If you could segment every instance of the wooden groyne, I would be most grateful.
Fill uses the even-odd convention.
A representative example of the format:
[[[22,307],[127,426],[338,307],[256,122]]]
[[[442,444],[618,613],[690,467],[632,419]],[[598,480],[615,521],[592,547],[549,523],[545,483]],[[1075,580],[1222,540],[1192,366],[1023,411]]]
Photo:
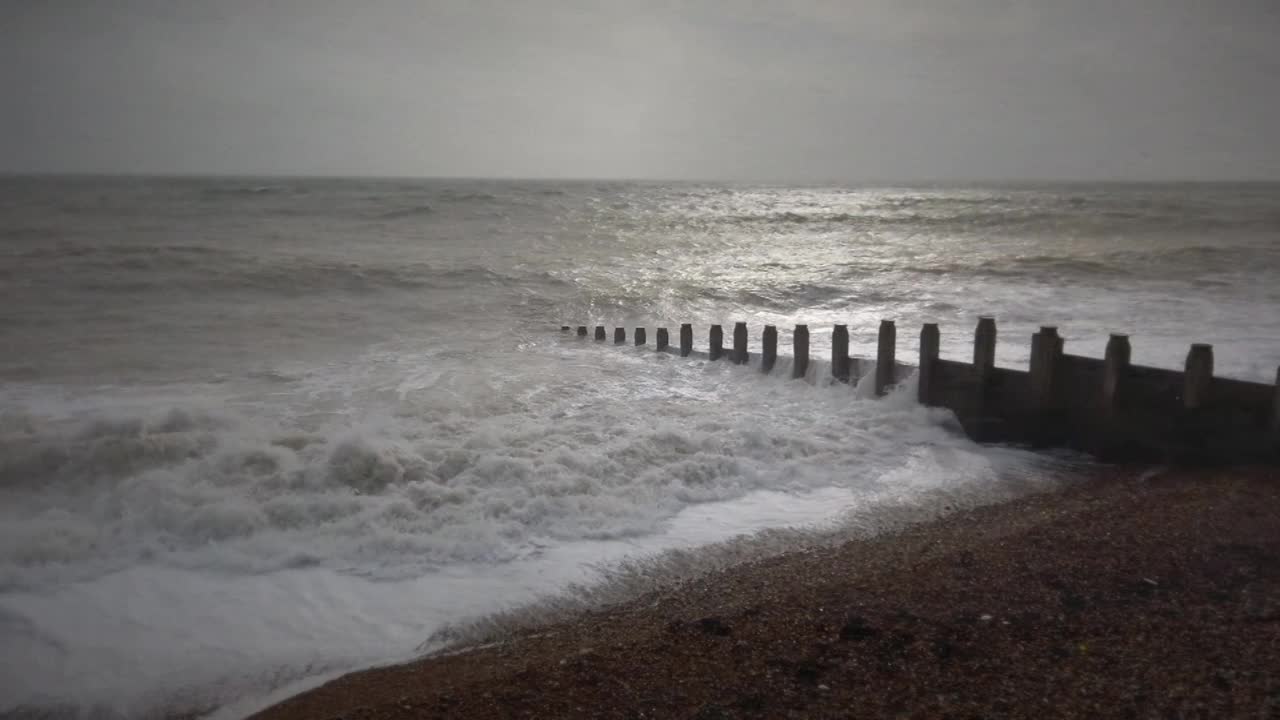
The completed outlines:
[[[896,325],[888,319],[880,323],[876,358],[850,357],[848,326],[837,325],[832,328],[830,370],[833,381],[851,383],[873,374],[874,393],[881,395],[916,373],[918,402],[952,410],[967,434],[977,441],[1078,449],[1105,459],[1219,463],[1280,462],[1280,368],[1274,385],[1214,376],[1212,345],[1192,344],[1182,371],[1132,364],[1129,337],[1111,334],[1103,359],[1068,354],[1056,327],[1043,326],[1032,337],[1028,370],[999,367],[995,362],[997,331],[995,319],[983,316],[975,329],[972,363],[940,357],[940,329],[934,322],[922,326],[917,364],[900,363],[896,356]],[[678,346],[670,346],[667,328],[657,328],[656,351],[747,365],[751,358],[747,323],[735,323],[727,353],[723,326],[710,325],[706,354],[694,351],[692,325],[681,325]],[[793,333],[792,378],[808,377],[810,363],[808,326],[797,325]],[[778,357],[778,330],[770,324],[763,329],[759,368],[766,373],[774,372]],[[647,345],[646,329],[637,327],[632,334],[635,346]],[[614,328],[615,344],[626,343],[627,329]],[[595,326],[595,341],[605,341],[605,326]],[[588,326],[577,326],[577,337],[588,338]],[[571,333],[573,326],[562,326],[562,333]]]

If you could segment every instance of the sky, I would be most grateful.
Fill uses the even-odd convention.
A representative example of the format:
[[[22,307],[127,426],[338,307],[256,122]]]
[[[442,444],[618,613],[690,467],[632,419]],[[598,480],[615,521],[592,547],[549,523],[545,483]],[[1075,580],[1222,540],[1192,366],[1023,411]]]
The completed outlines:
[[[0,172],[98,172],[186,174],[709,179],[783,181],[1280,179],[1280,0],[863,0],[762,2],[749,0],[458,0],[0,0]]]

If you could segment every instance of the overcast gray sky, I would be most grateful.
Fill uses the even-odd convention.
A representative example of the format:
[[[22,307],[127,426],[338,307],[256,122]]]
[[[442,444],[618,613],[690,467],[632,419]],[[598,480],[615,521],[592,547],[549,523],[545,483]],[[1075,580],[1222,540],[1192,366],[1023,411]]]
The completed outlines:
[[[1280,0],[844,0],[832,2],[489,0],[81,0],[0,0],[0,171],[827,180],[1280,178]]]

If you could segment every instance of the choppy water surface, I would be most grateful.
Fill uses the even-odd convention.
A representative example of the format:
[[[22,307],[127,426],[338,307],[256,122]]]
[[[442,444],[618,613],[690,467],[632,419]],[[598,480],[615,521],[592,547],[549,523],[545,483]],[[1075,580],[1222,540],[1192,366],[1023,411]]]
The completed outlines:
[[[128,717],[249,700],[286,682],[408,655],[442,625],[507,607],[593,576],[614,561],[772,527],[817,525],[938,494],[974,502],[1047,486],[1058,462],[1010,449],[978,447],[956,434],[946,413],[917,407],[907,393],[875,402],[859,390],[792,383],[736,368],[563,339],[559,324],[698,325],[747,319],[753,328],[810,323],[819,356],[831,323],[849,323],[855,353],[871,356],[879,318],[898,319],[900,354],[911,357],[919,322],[941,322],[944,355],[967,358],[977,314],[1000,318],[999,362],[1024,364],[1032,330],[1057,323],[1073,352],[1101,356],[1108,332],[1131,332],[1136,362],[1178,368],[1190,342],[1214,342],[1219,373],[1270,382],[1280,361],[1280,186],[1270,185],[858,189],[597,183],[220,180],[0,179],[0,563],[0,705],[75,708]]]

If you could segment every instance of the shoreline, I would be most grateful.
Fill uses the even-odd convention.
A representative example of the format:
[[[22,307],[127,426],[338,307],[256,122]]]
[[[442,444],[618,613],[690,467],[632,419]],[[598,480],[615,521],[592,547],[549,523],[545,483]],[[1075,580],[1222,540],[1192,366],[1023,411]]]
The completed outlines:
[[[688,582],[512,635],[501,643],[456,649],[412,662],[351,673],[257,713],[254,720],[317,718],[684,717],[1007,716],[1265,716],[1280,709],[1280,471],[1261,467],[1224,470],[1111,470],[1063,489],[956,513],[880,536],[796,551],[715,571]]]

